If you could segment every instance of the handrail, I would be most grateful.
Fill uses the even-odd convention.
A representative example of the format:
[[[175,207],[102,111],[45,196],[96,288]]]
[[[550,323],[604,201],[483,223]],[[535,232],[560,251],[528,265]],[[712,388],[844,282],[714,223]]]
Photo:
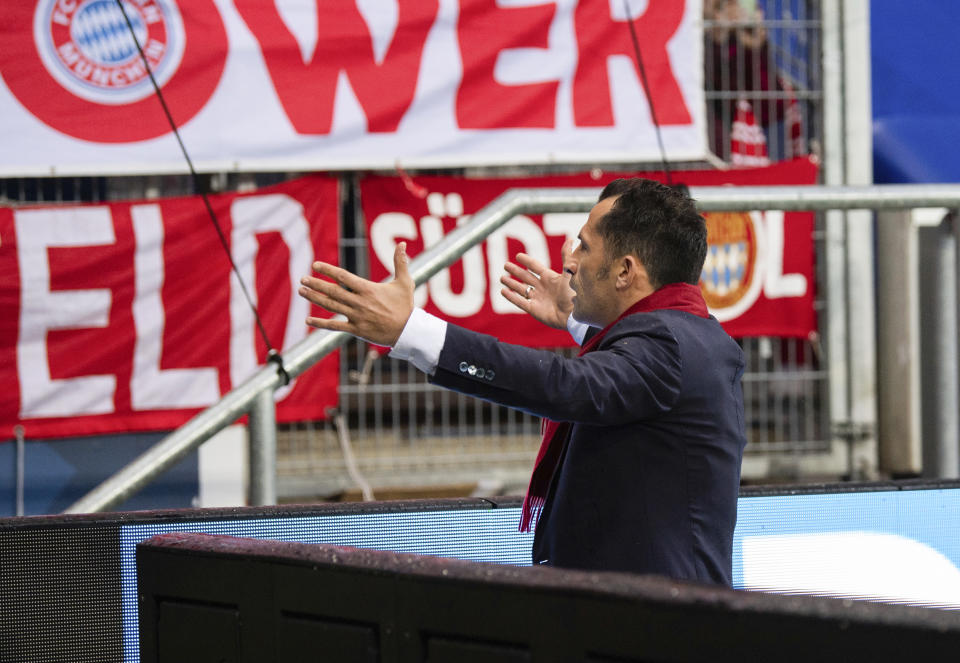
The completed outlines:
[[[810,210],[867,209],[906,209],[920,207],[960,208],[960,184],[932,185],[812,186],[690,187],[691,194],[702,211],[731,211],[748,209]],[[200,413],[69,507],[64,513],[81,513],[106,510],[120,504],[205,441],[249,411],[261,391],[275,391],[282,383],[277,367],[270,363],[227,394],[218,402]],[[600,188],[553,188],[549,189],[512,189],[501,195],[429,249],[410,261],[410,274],[418,285],[454,262],[468,250],[516,215],[522,213],[567,212],[586,212],[596,203]],[[322,330],[313,333],[284,352],[282,358],[284,369],[291,378],[299,376],[315,363],[351,338],[347,333]]]

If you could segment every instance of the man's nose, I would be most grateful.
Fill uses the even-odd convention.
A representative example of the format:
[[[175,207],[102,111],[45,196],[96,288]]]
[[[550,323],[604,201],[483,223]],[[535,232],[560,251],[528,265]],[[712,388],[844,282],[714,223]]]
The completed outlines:
[[[566,259],[562,266],[564,272],[573,275],[576,273],[578,264],[577,254],[579,250],[579,242],[577,242],[575,249],[566,255]]]

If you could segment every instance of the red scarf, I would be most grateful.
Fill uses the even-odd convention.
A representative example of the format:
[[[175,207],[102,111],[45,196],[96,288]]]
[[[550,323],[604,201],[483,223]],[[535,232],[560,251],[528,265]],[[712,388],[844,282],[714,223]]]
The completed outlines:
[[[564,441],[570,430],[571,422],[557,422],[544,418],[542,422],[543,439],[537,456],[527,492],[523,504],[519,532],[529,532],[540,516],[551,480],[559,464]],[[582,356],[598,347],[603,338],[614,325],[628,315],[659,310],[680,310],[705,318],[710,316],[699,286],[685,283],[673,283],[664,286],[631,306],[613,322],[589,339],[581,348],[578,356]]]

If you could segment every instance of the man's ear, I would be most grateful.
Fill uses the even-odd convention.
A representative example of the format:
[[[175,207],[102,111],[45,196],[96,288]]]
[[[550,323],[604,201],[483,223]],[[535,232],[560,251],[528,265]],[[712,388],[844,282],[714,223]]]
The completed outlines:
[[[628,254],[623,256],[614,263],[617,269],[616,280],[616,286],[619,288],[629,288],[642,273],[645,278],[646,272],[635,255]]]
[[[647,271],[637,256],[631,254],[627,254],[621,258],[615,263],[619,269],[616,279],[616,288],[622,290],[634,290],[642,292],[653,291]]]

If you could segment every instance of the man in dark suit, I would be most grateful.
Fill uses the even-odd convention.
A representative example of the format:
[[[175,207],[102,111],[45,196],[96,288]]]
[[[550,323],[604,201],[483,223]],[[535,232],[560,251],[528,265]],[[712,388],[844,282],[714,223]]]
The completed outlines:
[[[392,355],[407,359],[429,375],[433,383],[545,417],[545,434],[524,503],[521,530],[536,526],[532,561],[562,567],[651,573],[730,586],[732,569],[732,545],[742,454],[745,441],[741,380],[743,361],[741,350],[708,313],[697,284],[706,253],[706,227],[688,196],[647,179],[621,179],[607,185],[580,232],[578,247],[564,246],[564,274],[558,274],[521,254],[503,279],[505,297],[546,324],[568,329],[583,346],[576,359],[506,343],[440,320],[413,306],[413,289],[403,243],[395,249],[395,280],[376,284],[326,263],[314,263],[314,271],[337,282],[304,276],[300,294],[316,304],[347,319],[307,318],[308,325],[347,332],[393,349]]]

